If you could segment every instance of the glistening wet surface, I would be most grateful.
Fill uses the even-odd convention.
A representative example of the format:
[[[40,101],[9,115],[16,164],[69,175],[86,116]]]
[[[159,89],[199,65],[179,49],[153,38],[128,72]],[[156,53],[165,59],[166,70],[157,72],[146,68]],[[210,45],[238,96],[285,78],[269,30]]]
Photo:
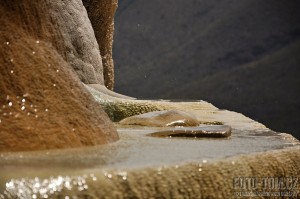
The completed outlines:
[[[231,134],[231,128],[230,126],[222,125],[209,125],[211,126],[207,126],[201,127],[202,126],[196,127],[190,127],[180,128],[180,127],[169,130],[163,130],[148,134],[148,136],[163,138],[189,138],[193,139],[202,138],[228,138]]]
[[[224,158],[244,154],[268,151],[275,149],[280,149],[296,145],[299,142],[294,142],[277,133],[271,131],[261,132],[232,130],[232,136],[225,138],[163,138],[147,136],[148,134],[163,130],[163,131],[175,129],[172,127],[156,128],[142,127],[132,127],[128,128],[118,128],[120,139],[118,142],[103,146],[91,147],[77,149],[59,150],[54,150],[35,152],[1,153],[0,158],[0,164],[1,168],[0,177],[0,192],[4,198],[9,198],[9,193],[12,196],[28,193],[31,197],[42,197],[46,198],[55,193],[59,193],[62,189],[66,189],[74,187],[79,191],[87,190],[90,184],[99,183],[95,179],[101,175],[108,179],[114,177],[107,170],[112,170],[116,171],[116,176],[122,180],[127,180],[127,170],[146,168],[149,167],[156,167],[180,165],[187,163],[212,162]]]

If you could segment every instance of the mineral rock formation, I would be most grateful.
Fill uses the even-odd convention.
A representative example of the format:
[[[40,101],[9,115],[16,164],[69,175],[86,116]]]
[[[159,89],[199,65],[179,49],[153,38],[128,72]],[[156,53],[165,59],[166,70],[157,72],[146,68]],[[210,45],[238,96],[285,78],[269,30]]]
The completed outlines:
[[[89,91],[94,97],[95,99],[102,107],[108,115],[112,121],[117,122],[125,118],[136,115],[154,111],[165,110],[164,106],[159,103],[154,101],[150,102],[142,100],[136,100],[125,98],[121,98],[116,96],[116,95],[108,93],[104,93],[98,86],[98,88],[94,86],[89,85],[85,87],[89,90]]]
[[[175,137],[180,138],[225,138],[230,136],[231,134],[231,128],[230,126],[222,125],[208,125],[208,126],[188,127],[175,128],[167,130],[163,130],[159,131],[149,134],[149,136],[156,137],[162,137],[160,138],[166,137],[170,138]]]
[[[85,8],[81,0],[65,1],[51,0],[45,1],[32,2],[25,0],[18,1],[14,0],[10,1],[1,2],[1,6],[4,11],[1,14],[8,17],[9,20],[13,20],[16,25],[21,27],[29,34],[40,40],[43,40],[52,45],[65,60],[70,63],[83,83],[104,84],[102,62],[98,45],[89,19]]]
[[[96,38],[98,42],[102,59],[103,71],[104,78],[105,82],[105,86],[109,89],[112,90],[114,86],[114,65],[112,57],[112,45],[113,41],[114,21],[114,17],[118,2],[118,0],[113,0],[109,1],[103,0],[83,0],[83,4],[84,4],[86,8],[94,30]]]
[[[200,123],[197,119],[197,118],[190,114],[183,111],[175,110],[171,110],[167,111],[157,111],[141,114],[142,115],[133,116],[126,118],[120,121],[120,124],[125,125],[132,125],[151,126],[155,126],[159,127],[168,126],[196,126],[200,124]]]
[[[89,81],[94,83],[103,81],[101,74],[102,70],[101,59],[96,41],[84,7],[80,0],[68,1],[45,1],[13,0],[13,1],[0,1],[0,46],[0,80],[0,151],[40,150],[45,149],[75,147],[108,143],[117,140],[118,136],[115,129],[107,116],[95,102],[91,95],[85,90],[71,66],[78,69],[77,73],[82,81]]]
[[[49,12],[51,16],[52,20],[55,20],[56,25],[60,32],[63,39],[59,42],[63,42],[64,51],[62,52],[66,55],[66,60],[70,63],[75,70],[80,79],[85,83],[97,83],[104,84],[102,62],[99,50],[98,44],[95,38],[94,32],[87,14],[81,0],[65,1],[55,1],[47,1],[50,8]]]
[[[133,99],[131,100],[135,99],[135,98],[127,96],[120,94],[108,89],[104,85],[96,84],[86,84],[86,87],[94,90],[99,93],[111,96],[112,97],[114,97],[122,99]]]

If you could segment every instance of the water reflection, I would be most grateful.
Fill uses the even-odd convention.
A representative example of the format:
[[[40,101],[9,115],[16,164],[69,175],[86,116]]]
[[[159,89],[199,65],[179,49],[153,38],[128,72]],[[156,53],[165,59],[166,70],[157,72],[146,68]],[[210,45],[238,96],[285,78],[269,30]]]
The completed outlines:
[[[101,191],[102,185],[108,187],[117,185],[127,187],[126,183],[130,183],[133,176],[129,170],[149,167],[154,168],[154,173],[161,179],[170,177],[166,173],[170,167],[176,169],[176,172],[182,169],[181,164],[197,162],[193,167],[194,171],[200,174],[205,173],[206,167],[216,159],[256,152],[261,152],[293,146],[291,140],[283,139],[281,135],[269,132],[263,133],[240,131],[232,128],[232,135],[231,139],[205,139],[201,140],[185,139],[160,139],[147,136],[147,135],[163,128],[134,128],[118,129],[121,140],[114,143],[102,146],[75,149],[53,150],[34,152],[0,153],[0,165],[1,169],[0,178],[0,198],[96,198]],[[236,164],[236,160],[233,160],[228,163],[232,166]],[[112,189],[107,189],[102,191],[109,194]],[[163,129],[171,129],[171,126]]]
[[[28,178],[14,179],[11,180],[5,184],[5,190],[3,194],[0,194],[0,198],[6,199],[7,198],[17,198],[21,199],[38,198],[47,198],[53,195],[56,195],[56,193],[60,193],[64,190],[72,191],[73,193],[77,191],[80,192],[88,189],[87,181],[91,180],[96,181],[97,179],[93,173],[88,175],[76,176],[63,176],[51,177],[46,179],[42,179],[38,177],[32,179]],[[72,196],[65,196],[65,198],[75,198]]]

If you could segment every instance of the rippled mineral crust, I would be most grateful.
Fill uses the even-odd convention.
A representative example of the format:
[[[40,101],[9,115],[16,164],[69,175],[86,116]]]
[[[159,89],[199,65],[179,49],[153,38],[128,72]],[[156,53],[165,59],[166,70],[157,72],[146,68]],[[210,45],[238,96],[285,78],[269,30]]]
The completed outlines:
[[[96,71],[101,71],[101,62],[95,38],[83,33],[92,31],[87,18],[87,14],[81,1],[50,1],[13,0],[0,2],[0,66],[0,105],[0,198],[58,198],[213,198],[234,198],[235,191],[232,180],[236,177],[299,177],[300,169],[300,153],[299,142],[287,134],[273,132],[265,126],[238,113],[219,109],[204,101],[188,102],[177,102],[124,99],[117,94],[97,92],[92,88],[88,88],[98,103],[94,101],[73,72],[72,67],[83,82],[91,84],[104,84]],[[145,127],[130,127],[118,126],[120,141],[114,142],[118,137],[117,132],[99,106],[100,104],[115,122],[133,115],[154,111],[178,109],[192,113],[202,123],[223,124],[232,127],[232,134],[230,138],[206,139],[184,139],[154,138],[147,134],[166,129]],[[110,144],[68,149],[46,150],[47,149],[94,145],[110,142]],[[71,20],[64,20],[71,15],[82,22],[74,26]],[[2,152],[6,150],[12,151],[45,149],[45,150],[29,152]],[[80,30],[81,36],[73,35],[75,28]],[[73,26],[62,27],[65,21],[70,22]],[[272,189],[276,191],[291,191],[290,189]],[[299,192],[299,184],[291,190]],[[92,59],[87,55],[91,54],[95,55]],[[50,15],[52,10],[56,15]],[[61,27],[63,32],[57,32]],[[87,67],[80,68],[82,64]],[[66,10],[71,12],[61,12]]]
[[[112,56],[113,33],[114,31],[114,17],[118,4],[118,0],[83,0],[83,3],[86,8],[87,12],[95,33],[95,36],[98,42],[102,59],[104,82],[105,86],[112,91],[114,87],[114,64]]]
[[[234,198],[234,194],[238,191],[233,186],[233,179],[237,177],[252,177],[258,179],[280,177],[298,177],[300,170],[299,162],[300,158],[299,141],[287,134],[273,132],[265,126],[238,113],[218,109],[205,101],[190,102],[145,101],[126,99],[116,99],[105,94],[97,93],[103,97],[97,101],[101,104],[112,103],[126,113],[126,107],[138,104],[136,112],[140,106],[146,105],[150,107],[163,107],[167,109],[182,109],[192,113],[199,119],[209,122],[216,121],[221,122],[232,127],[231,137],[227,138],[207,139],[155,138],[146,135],[161,130],[171,129],[175,127],[126,127],[119,124],[118,129],[120,137],[119,141],[109,145],[88,148],[26,153],[1,153],[0,158],[0,164],[3,172],[0,176],[0,194],[2,190],[5,196],[14,196],[24,193],[34,194],[38,196],[45,195],[52,198],[70,197],[87,198],[185,198]],[[43,188],[34,191],[37,184]],[[291,191],[286,189],[282,190],[275,189],[271,191]],[[300,187],[296,187],[294,191],[298,191]]]
[[[188,127],[184,127],[180,126],[180,127],[167,130],[159,130],[153,133],[147,135],[151,136],[163,138],[195,138],[193,139],[200,138],[226,138],[230,136],[231,134],[231,127],[223,125],[210,125],[206,126]]]
[[[68,11],[74,11],[73,17],[83,20],[81,25],[76,26],[80,30],[84,25],[88,27],[84,31],[93,30],[89,25],[87,15],[81,1],[76,0],[71,2],[67,1],[60,4],[55,1],[36,1],[24,0],[18,1],[0,1],[0,69],[0,151],[25,151],[88,146],[109,143],[117,140],[118,136],[115,128],[105,113],[86,90],[72,68],[74,60],[82,60],[85,64],[86,52],[97,50],[96,39],[93,46],[91,37],[82,36],[82,43],[72,43],[80,37],[73,34],[71,24],[64,23],[64,18]],[[90,41],[89,49],[83,49],[83,54],[73,52],[73,48],[79,49],[89,43],[82,44]],[[101,61],[100,53],[91,61]],[[66,7],[63,13],[58,11]],[[95,81],[100,78],[93,76]],[[81,19],[78,13],[83,13]],[[97,70],[91,66],[91,71]],[[76,54],[74,58],[72,53]]]
[[[197,126],[201,123],[193,115],[183,111],[175,110],[167,110],[163,111],[158,111],[150,112],[142,114],[129,117],[122,120],[119,123],[123,125],[133,125],[161,127],[168,126]]]

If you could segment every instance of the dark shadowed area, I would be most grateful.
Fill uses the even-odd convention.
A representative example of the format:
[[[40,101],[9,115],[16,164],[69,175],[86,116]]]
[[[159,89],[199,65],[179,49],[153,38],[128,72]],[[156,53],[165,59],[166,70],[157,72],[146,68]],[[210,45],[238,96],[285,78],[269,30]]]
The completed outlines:
[[[132,96],[140,98],[191,99],[201,99],[212,103],[219,108],[233,110],[244,114],[266,125],[275,131],[291,133],[299,139],[300,135],[300,75],[300,11],[300,1],[296,0],[283,1],[279,0],[191,0],[187,1],[173,0],[155,0],[151,1],[141,0],[121,0],[116,15],[114,53],[116,84],[115,91]]]

